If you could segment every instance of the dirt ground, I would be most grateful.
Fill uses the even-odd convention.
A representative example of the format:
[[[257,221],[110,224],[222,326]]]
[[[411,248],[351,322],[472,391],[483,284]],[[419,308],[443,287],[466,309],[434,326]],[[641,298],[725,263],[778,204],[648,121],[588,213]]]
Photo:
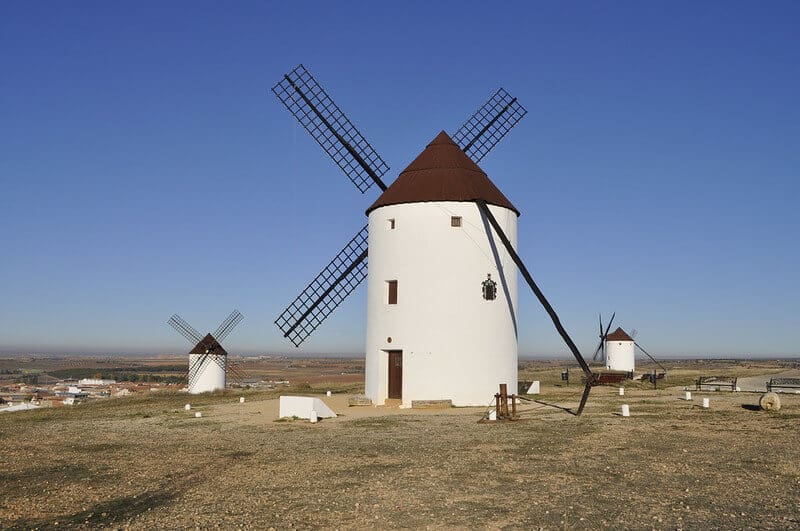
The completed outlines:
[[[314,424],[304,421],[277,421],[277,393],[228,392],[190,398],[178,393],[114,399],[72,407],[8,414],[0,416],[0,527],[7,528],[189,528],[511,528],[800,529],[800,394],[781,394],[782,410],[769,413],[757,409],[758,393],[693,392],[693,401],[684,401],[682,384],[655,390],[644,384],[627,384],[624,398],[613,388],[595,388],[583,416],[577,418],[563,409],[576,406],[582,387],[555,383],[560,366],[539,367],[544,392],[520,409],[521,421],[502,423],[478,423],[485,409],[410,410],[393,407],[347,407],[347,388],[323,384],[312,389],[341,416]],[[780,367],[735,368],[743,373],[786,370]],[[630,418],[618,415],[622,403],[630,405]],[[710,410],[699,407],[703,397],[710,397]],[[191,413],[183,410],[186,401],[194,404]],[[293,394],[309,394],[304,386]]]

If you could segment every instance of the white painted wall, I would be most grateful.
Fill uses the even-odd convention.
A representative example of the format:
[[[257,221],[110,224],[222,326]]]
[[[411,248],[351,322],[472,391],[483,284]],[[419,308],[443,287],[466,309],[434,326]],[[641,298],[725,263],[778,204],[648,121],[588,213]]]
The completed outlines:
[[[296,417],[306,419],[310,419],[313,411],[317,418],[332,418],[338,415],[324,403],[321,399],[313,397],[293,396],[281,396],[279,400],[279,418],[292,417]]]
[[[457,406],[489,404],[502,382],[515,391],[517,387],[517,335],[515,327],[517,300],[517,268],[487,221],[485,225],[476,204],[469,202],[428,202],[384,206],[369,214],[369,249],[365,384],[367,396],[376,404],[384,404],[388,394],[388,350],[403,350],[403,405],[411,405],[412,400],[450,400]],[[511,210],[490,205],[490,209],[515,247],[517,233],[517,215]],[[483,300],[481,286],[488,272],[497,283],[497,298],[492,301]],[[388,305],[388,280],[398,280],[398,304]],[[461,216],[463,225],[459,228],[451,227],[451,216]],[[500,267],[487,237],[487,228],[491,231]],[[395,219],[394,229],[390,229],[389,219]]]
[[[630,372],[635,370],[634,356],[635,352],[634,341],[613,341],[607,340],[605,345],[606,357],[606,368],[610,370]]]
[[[209,355],[205,361],[202,369],[193,380],[189,382],[189,386],[188,390],[190,394],[196,394],[218,390],[224,390],[226,385],[226,356]],[[189,354],[189,367],[191,368],[204,354]]]

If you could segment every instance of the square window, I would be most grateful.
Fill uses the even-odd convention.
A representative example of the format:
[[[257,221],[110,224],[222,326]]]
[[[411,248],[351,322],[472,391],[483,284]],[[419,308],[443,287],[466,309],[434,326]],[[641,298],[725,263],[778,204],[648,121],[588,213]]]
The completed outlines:
[[[397,292],[398,284],[397,280],[391,280],[387,281],[388,287],[388,304],[392,305],[397,304],[397,300],[398,294]]]
[[[461,227],[462,225],[462,218],[459,216],[451,216],[451,227]]]
[[[395,229],[396,223],[394,218],[392,218],[387,220],[387,228],[391,230]]]

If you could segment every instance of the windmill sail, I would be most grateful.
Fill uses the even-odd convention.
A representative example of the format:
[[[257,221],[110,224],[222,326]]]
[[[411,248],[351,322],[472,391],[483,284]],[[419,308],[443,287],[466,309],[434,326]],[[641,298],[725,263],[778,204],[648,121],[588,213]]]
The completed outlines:
[[[237,310],[233,310],[233,312],[222,322],[213,335],[216,339],[219,342],[223,341],[227,336],[243,318],[243,315]]]
[[[497,144],[525,115],[527,111],[515,98],[510,96],[504,89],[500,88],[460,127],[452,137],[462,150],[476,163],[486,156]]]
[[[375,183],[384,191],[386,187],[381,178],[390,168],[301,63],[273,87],[272,91],[290,112],[334,161],[363,194]]]
[[[282,312],[275,322],[285,336],[290,339],[295,346],[299,346],[342,302],[367,276],[367,249],[368,227],[364,226],[345,246],[286,309]]]
[[[188,340],[193,343],[199,343],[203,336],[183,319],[179,315],[175,314],[166,322],[171,326]]]

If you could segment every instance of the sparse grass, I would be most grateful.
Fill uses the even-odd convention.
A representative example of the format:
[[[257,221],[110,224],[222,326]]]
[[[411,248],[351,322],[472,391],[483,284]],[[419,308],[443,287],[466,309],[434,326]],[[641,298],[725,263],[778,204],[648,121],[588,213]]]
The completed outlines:
[[[565,388],[546,385],[538,403],[524,406],[525,421],[477,424],[482,410],[473,415],[460,408],[433,413],[346,418],[314,425],[304,422],[241,424],[236,416],[222,420],[216,408],[245,396],[249,402],[300,392],[300,388],[270,392],[230,392],[205,396],[159,393],[62,408],[9,414],[0,418],[0,522],[3,528],[117,527],[386,528],[446,527],[543,528],[799,528],[796,493],[800,485],[800,447],[794,443],[800,412],[800,396],[782,396],[783,409],[769,413],[741,407],[758,401],[756,394],[717,393],[708,412],[677,398],[681,391],[628,386],[624,399],[613,389],[594,389],[584,416],[575,417],[558,408],[577,403],[581,389],[577,384]],[[212,416],[194,420],[183,412],[186,401]],[[624,419],[616,415],[622,402],[631,404],[632,417]],[[323,393],[329,386],[303,388],[303,394]]]

